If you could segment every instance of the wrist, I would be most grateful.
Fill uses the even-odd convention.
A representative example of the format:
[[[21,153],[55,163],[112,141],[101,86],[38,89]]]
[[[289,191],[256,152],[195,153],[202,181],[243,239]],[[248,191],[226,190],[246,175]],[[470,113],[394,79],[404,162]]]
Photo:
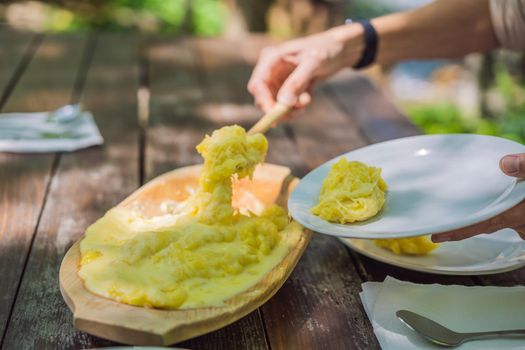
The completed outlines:
[[[341,55],[344,66],[351,67],[357,63],[361,56],[365,48],[364,35],[364,31],[362,25],[355,23],[347,24],[332,28],[330,31],[333,36],[342,46],[342,51]]]

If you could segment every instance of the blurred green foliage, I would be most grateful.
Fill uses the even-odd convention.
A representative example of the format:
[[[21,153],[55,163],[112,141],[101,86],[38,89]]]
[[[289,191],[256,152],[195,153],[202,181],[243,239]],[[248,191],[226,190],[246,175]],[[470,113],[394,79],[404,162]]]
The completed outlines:
[[[213,36],[221,33],[223,29],[226,18],[226,10],[224,4],[221,2],[216,0],[212,1],[208,0],[193,0],[192,3],[193,8],[192,13],[192,20],[193,32],[200,35]]]
[[[387,2],[378,1],[362,0],[358,0],[350,2],[346,9],[346,14],[351,18],[360,19],[371,18],[391,13],[395,11],[396,7],[391,5]]]
[[[66,32],[86,30],[90,29],[118,31],[130,30],[158,32],[180,32],[199,35],[212,36],[220,34],[225,24],[227,12],[224,2],[220,0],[69,0],[62,1],[40,1],[41,6],[33,8],[42,12],[45,19],[42,30],[54,32]]]
[[[424,131],[430,134],[453,133],[473,132],[473,127],[462,118],[458,109],[453,103],[441,103],[439,104],[410,104],[405,106],[405,111],[411,120]]]
[[[425,132],[430,134],[449,133],[474,133],[504,137],[518,142],[525,143],[525,85],[516,81],[503,66],[499,66],[496,73],[495,85],[492,89],[503,99],[505,106],[504,110],[494,117],[488,118],[483,116],[468,119],[464,118],[456,105],[450,103],[432,104],[414,104],[405,106],[405,111],[412,121]]]

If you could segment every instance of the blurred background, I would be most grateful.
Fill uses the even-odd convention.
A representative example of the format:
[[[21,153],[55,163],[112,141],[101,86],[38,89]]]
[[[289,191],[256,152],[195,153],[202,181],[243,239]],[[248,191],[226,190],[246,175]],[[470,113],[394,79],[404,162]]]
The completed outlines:
[[[281,40],[317,32],[342,23],[347,18],[368,18],[423,5],[429,0],[70,0],[58,1],[10,1],[0,5],[0,19],[4,24],[22,30],[38,32],[117,31],[131,31],[164,35],[224,36],[233,37],[254,32],[263,33]],[[525,56],[521,53],[511,53],[502,51],[484,55],[474,54],[460,60],[418,61],[404,62],[393,66],[372,68],[366,71],[376,82],[419,127],[428,133],[469,132],[501,136],[525,143]]]

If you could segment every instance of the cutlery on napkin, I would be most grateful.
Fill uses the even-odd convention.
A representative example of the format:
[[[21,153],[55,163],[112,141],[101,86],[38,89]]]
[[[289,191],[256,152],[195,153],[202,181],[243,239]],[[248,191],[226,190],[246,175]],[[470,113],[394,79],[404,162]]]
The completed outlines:
[[[434,284],[417,284],[401,281],[388,276],[384,282],[365,282],[362,286],[363,290],[360,295],[365,310],[372,324],[376,336],[383,350],[443,349],[443,347],[430,343],[415,332],[411,330],[396,317],[396,310],[405,309],[418,313],[459,332],[493,331],[499,329],[506,329],[525,328],[525,286],[508,287],[444,285]],[[456,349],[525,349],[525,338],[499,338],[497,339],[477,340],[462,344]]]
[[[80,105],[67,105],[51,112],[21,113],[6,113],[0,114],[0,151],[22,153],[72,151],[103,143],[103,139],[91,113],[81,109]]]

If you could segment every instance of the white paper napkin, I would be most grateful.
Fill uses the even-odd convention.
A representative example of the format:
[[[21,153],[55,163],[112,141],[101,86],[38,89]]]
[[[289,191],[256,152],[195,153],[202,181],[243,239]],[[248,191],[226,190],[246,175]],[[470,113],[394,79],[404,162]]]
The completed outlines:
[[[49,112],[40,112],[36,113],[16,113],[0,114],[0,151],[22,153],[73,151],[95,145],[99,145],[103,143],[103,139],[95,122],[90,112],[82,112],[74,121],[63,123],[65,122],[49,121]]]
[[[499,287],[477,286],[470,287],[455,285],[448,286],[435,284],[429,285],[423,285],[400,281],[391,277],[387,277],[384,282],[367,282],[362,285],[363,290],[360,294],[365,310],[373,326],[375,334],[383,350],[440,349],[444,348],[431,344],[409,328],[396,317],[395,312],[401,309],[406,309],[430,318],[453,330],[461,332],[468,332],[513,329],[525,329],[525,286],[509,287]],[[461,350],[472,349],[525,349],[525,338],[502,338],[467,342],[456,348]]]

